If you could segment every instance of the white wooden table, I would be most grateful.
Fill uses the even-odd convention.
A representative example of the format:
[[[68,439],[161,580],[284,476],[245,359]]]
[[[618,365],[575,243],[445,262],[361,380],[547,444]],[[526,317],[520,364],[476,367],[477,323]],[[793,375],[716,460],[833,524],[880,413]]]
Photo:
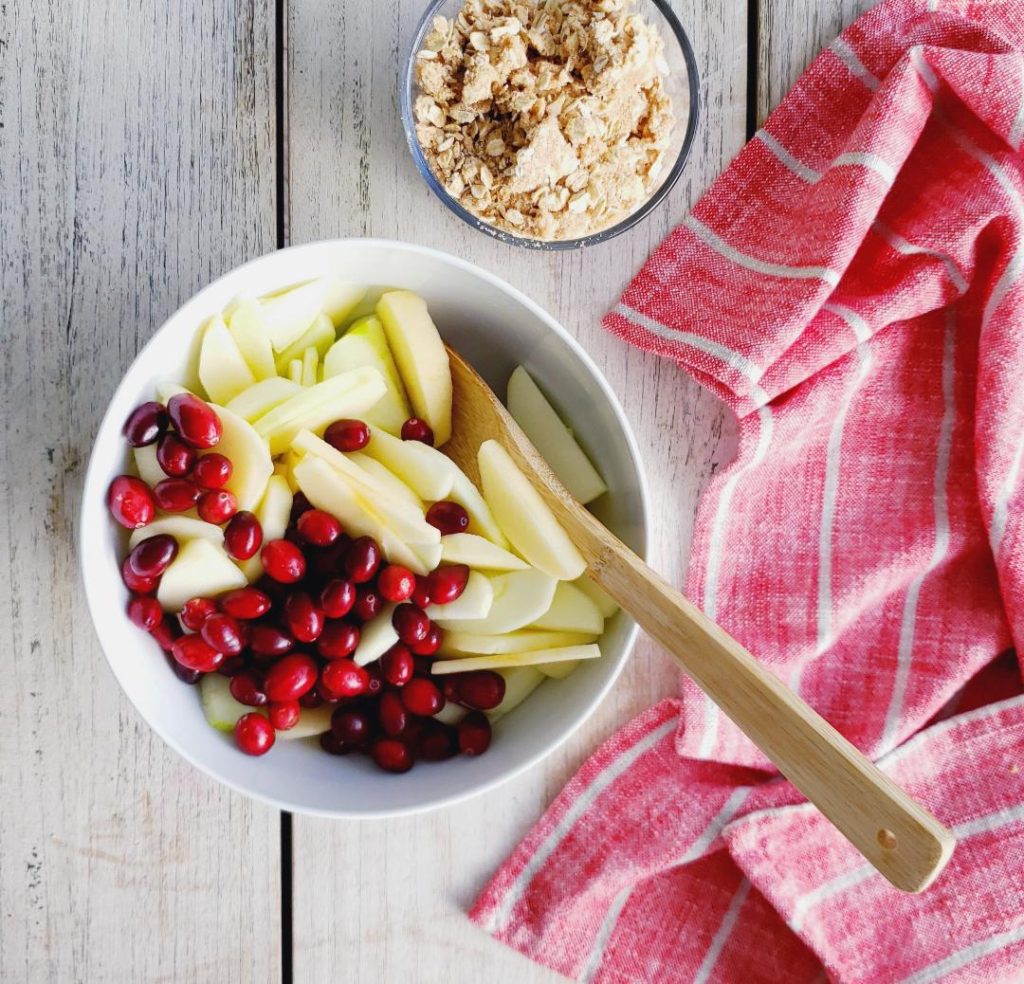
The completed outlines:
[[[647,255],[728,162],[814,54],[865,6],[864,0],[672,0],[696,50],[702,85],[702,118],[687,171],[664,205],[640,227],[608,244],[575,254],[536,254],[491,242],[450,216],[417,177],[398,122],[398,71],[425,0],[0,0],[0,319],[3,428],[0,437],[0,976],[2,982],[424,982],[520,984],[561,979],[484,936],[462,914],[492,871],[596,744],[675,685],[675,674],[648,642],[641,642],[618,688],[574,739],[530,773],[477,800],[411,819],[354,824],[285,816],[222,788],[183,762],[154,736],[117,688],[89,626],[73,552],[77,506],[92,436],[118,378],[155,327],[199,287],[236,264],[282,245],[347,234],[393,237],[440,247],[496,271],[555,314],[592,354],[623,402],[645,455],[653,493],[655,564],[682,583],[697,498],[713,469],[728,453],[723,410],[673,365],[629,348],[601,332],[599,318]]]

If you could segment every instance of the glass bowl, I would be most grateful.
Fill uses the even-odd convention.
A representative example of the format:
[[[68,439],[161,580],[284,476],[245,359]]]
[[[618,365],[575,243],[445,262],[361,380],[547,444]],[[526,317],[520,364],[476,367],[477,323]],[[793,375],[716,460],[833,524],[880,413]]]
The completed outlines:
[[[546,240],[522,236],[492,225],[469,211],[451,196],[434,174],[423,153],[416,134],[413,107],[420,90],[415,77],[416,54],[420,50],[436,16],[455,19],[465,0],[431,0],[417,27],[401,81],[401,115],[407,141],[417,168],[427,184],[447,208],[470,226],[503,242],[540,250],[569,250],[597,244],[611,239],[636,225],[659,205],[677,181],[688,157],[698,120],[699,104],[698,74],[693,50],[687,35],[667,0],[637,0],[633,10],[657,28],[664,41],[664,56],[670,70],[664,81],[676,120],[667,159],[671,164],[663,168],[660,179],[648,196],[635,210],[617,223],[584,237],[568,239]]]

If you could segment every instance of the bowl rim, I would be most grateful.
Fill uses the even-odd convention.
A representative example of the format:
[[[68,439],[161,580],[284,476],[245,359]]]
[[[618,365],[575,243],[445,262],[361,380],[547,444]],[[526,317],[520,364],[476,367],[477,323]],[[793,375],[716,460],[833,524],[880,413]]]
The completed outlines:
[[[608,241],[636,226],[657,208],[676,184],[689,158],[701,111],[699,76],[695,52],[689,37],[668,0],[649,0],[658,10],[668,25],[679,46],[685,61],[690,100],[686,129],[679,153],[668,175],[659,187],[642,205],[619,222],[588,236],[562,240],[545,240],[517,235],[486,222],[465,208],[451,196],[436,177],[426,160],[415,132],[411,94],[416,86],[414,75],[416,56],[428,27],[439,8],[451,0],[431,0],[417,25],[400,80],[400,113],[407,144],[418,172],[443,205],[472,228],[504,243],[538,251],[559,251],[585,248]]]
[[[101,595],[98,580],[90,577],[92,541],[99,538],[99,523],[92,521],[99,512],[107,519],[104,507],[106,476],[98,475],[99,463],[95,451],[101,435],[120,432],[121,419],[114,419],[115,409],[130,388],[129,381],[140,358],[188,307],[198,306],[204,297],[220,293],[225,282],[278,254],[322,250],[350,244],[422,254],[478,277],[523,306],[566,344],[594,380],[621,427],[636,479],[641,527],[640,556],[646,557],[650,549],[650,490],[638,443],[624,410],[602,371],[574,336],[543,308],[517,288],[479,266],[438,248],[396,240],[366,237],[341,237],[290,246],[272,251],[232,268],[186,299],[158,327],[132,360],[114,391],[96,431],[84,479],[75,539],[90,621],[106,662],[123,692],[147,726],[187,763],[211,778],[246,797],[286,812],[336,819],[367,820],[413,815],[447,807],[491,791],[525,773],[560,747],[587,722],[617,682],[635,646],[640,627],[631,619],[613,671],[571,726],[544,747],[520,763],[469,789],[439,796],[411,805],[377,810],[313,809],[288,799],[255,792],[186,751],[171,733],[152,723],[134,699],[108,652],[98,615],[109,611],[111,598]]]

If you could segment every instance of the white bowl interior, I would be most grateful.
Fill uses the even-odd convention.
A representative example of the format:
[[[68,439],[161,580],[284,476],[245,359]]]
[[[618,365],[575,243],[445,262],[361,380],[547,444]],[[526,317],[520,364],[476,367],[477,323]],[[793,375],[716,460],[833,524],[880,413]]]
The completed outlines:
[[[341,240],[295,247],[262,257],[226,275],[190,300],[160,328],[130,367],[101,424],[86,478],[79,534],[82,569],[89,606],[99,639],[118,681],[147,722],[185,758],[219,780],[247,794],[292,811],[335,816],[377,816],[409,812],[450,802],[495,785],[526,768],[567,738],[595,708],[620,672],[637,630],[621,613],[610,621],[602,642],[603,658],[586,664],[564,681],[547,680],[526,702],[496,725],[493,744],[485,756],[422,764],[403,776],[383,775],[364,756],[331,757],[307,741],[279,740],[270,754],[257,760],[238,753],[231,739],[205,724],[196,690],[177,681],[156,645],[123,616],[127,593],[118,574],[126,537],[109,519],[104,498],[109,481],[126,468],[126,448],[119,429],[133,406],[152,397],[156,381],[188,377],[198,324],[240,294],[256,295],[331,272],[357,282],[407,288],[423,294],[444,337],[470,360],[502,397],[510,370],[522,363],[552,397],[603,474],[610,490],[594,509],[603,521],[639,553],[646,549],[646,489],[636,447],[620,407],[593,363],[565,331],[537,306],[498,279],[472,265],[435,250],[387,241]]]

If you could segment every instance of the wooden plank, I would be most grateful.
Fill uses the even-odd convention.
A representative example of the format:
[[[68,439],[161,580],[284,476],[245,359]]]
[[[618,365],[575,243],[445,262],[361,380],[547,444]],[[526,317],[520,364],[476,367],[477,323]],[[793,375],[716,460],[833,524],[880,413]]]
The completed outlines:
[[[192,768],[154,736],[118,688],[95,641],[81,593],[74,543],[80,489],[93,435],[117,381],[139,347],[170,312],[208,280],[274,245],[273,3],[268,0],[211,0],[207,3],[53,0],[49,3],[0,3],[0,369],[3,430],[0,434],[0,572],[0,621],[5,672],[0,707],[0,782],[4,803],[0,880],[0,978],[14,982],[268,981],[280,977],[279,814],[230,792]]]
[[[610,243],[575,254],[538,254],[493,242],[451,217],[418,177],[406,147],[398,113],[397,76],[424,4],[411,0],[382,5],[346,0],[327,5],[312,0],[289,0],[289,216],[292,242],[346,235],[393,237],[440,247],[497,272],[555,314],[596,359],[625,406],[649,468],[655,529],[653,563],[676,583],[683,581],[697,498],[716,462],[727,453],[720,440],[725,419],[719,405],[670,363],[627,346],[604,333],[598,321],[649,253],[744,142],[746,71],[746,5],[735,0],[714,4],[677,0],[674,5],[694,42],[704,83],[702,120],[688,170],[665,204],[640,227]],[[594,747],[642,709],[675,689],[676,672],[647,640],[641,642],[617,689],[573,739],[528,774],[479,799],[419,817],[356,825],[297,817],[294,822],[294,974],[301,982],[333,981],[339,967],[354,981],[468,981],[478,979],[483,965],[494,984],[531,984],[560,978],[495,943],[470,924],[463,913],[490,874]]]

